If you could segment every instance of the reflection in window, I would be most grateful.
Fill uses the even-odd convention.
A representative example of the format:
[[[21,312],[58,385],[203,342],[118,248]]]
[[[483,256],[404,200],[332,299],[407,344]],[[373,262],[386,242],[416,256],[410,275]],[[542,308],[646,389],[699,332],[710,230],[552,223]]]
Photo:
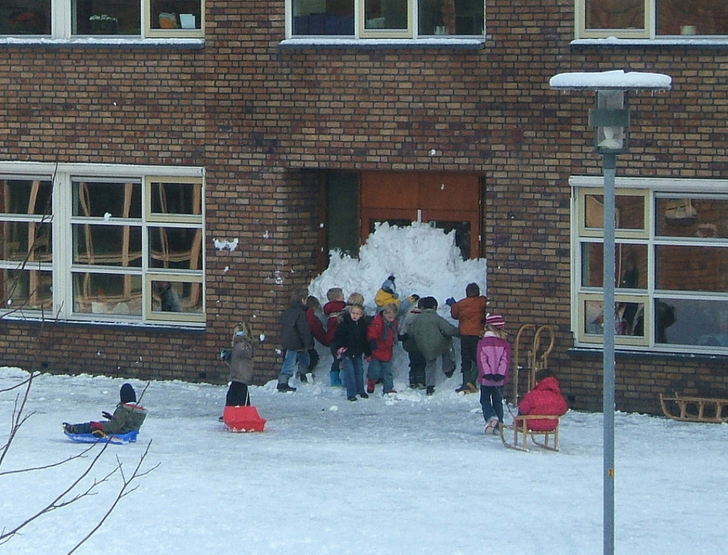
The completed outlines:
[[[660,343],[715,347],[728,347],[728,301],[670,298],[663,298],[656,299],[656,310],[658,322],[656,340]]]
[[[484,34],[484,3],[480,0],[418,0],[418,34],[423,35],[455,35],[472,36]]]
[[[648,252],[647,245],[639,244],[617,243],[615,247],[615,286],[627,289],[647,289],[647,260]],[[603,243],[585,242],[582,246],[582,285],[586,287],[601,287],[603,279]]]
[[[116,218],[141,218],[141,183],[100,182],[88,181],[73,181],[73,216],[101,217],[105,219]]]
[[[644,303],[618,300],[615,304],[615,334],[622,336],[644,337]],[[586,300],[584,303],[584,333],[594,335],[602,335],[604,323],[603,304],[602,300]]]
[[[152,312],[170,312],[201,313],[203,308],[202,305],[202,284],[198,282],[172,281],[152,281],[153,298],[152,299]]]
[[[645,227],[644,216],[644,196],[616,195],[615,200],[615,220],[616,228],[622,230],[643,230]],[[584,224],[586,228],[599,229],[603,228],[603,195],[597,194],[586,194],[585,199],[586,209],[584,213]]]
[[[691,246],[685,245],[660,245],[655,247],[656,255],[656,285],[658,289],[712,292],[723,292],[728,291],[728,249],[717,247]]]
[[[49,35],[51,31],[51,0],[2,0],[0,7],[0,35]]]
[[[728,238],[728,201],[724,200],[700,198],[675,198],[657,197],[656,202],[656,217],[655,222],[656,234],[660,236],[674,237]]]
[[[597,30],[620,29],[645,29],[645,5],[644,0],[584,0],[586,7],[586,28]]]
[[[72,34],[77,35],[141,35],[141,2],[137,0],[72,0]]]
[[[150,23],[152,29],[201,29],[202,20],[201,5],[202,0],[151,0],[151,14]]]
[[[111,266],[134,267],[142,267],[142,233],[139,227],[78,224],[73,226],[74,264],[106,265]]]
[[[52,188],[51,181],[23,179],[0,179],[0,213],[38,215],[50,214],[51,208],[51,194]]]
[[[202,187],[201,183],[179,182],[167,182],[151,181],[151,212],[154,214],[167,215],[165,214],[186,215],[201,215],[201,210],[202,198],[201,191]]]
[[[150,254],[149,267],[154,268],[183,269],[202,270],[201,244],[202,235],[199,229],[174,227],[150,228]]]
[[[73,274],[73,286],[74,312],[80,313],[109,314],[142,316],[142,278],[138,275],[99,273],[84,272]]]
[[[373,30],[377,29],[386,30],[404,30],[408,28],[408,15],[407,10],[408,4],[408,0],[363,0],[365,4],[365,28]]]
[[[354,0],[293,0],[293,35],[328,35],[333,36],[354,35]]]
[[[728,2],[716,0],[655,0],[657,7],[656,14],[657,18],[656,35],[723,35],[728,34]]]
[[[5,304],[4,308],[11,311],[34,310],[48,310],[52,308],[52,271],[25,270],[0,270],[0,280],[1,284],[0,291]]]

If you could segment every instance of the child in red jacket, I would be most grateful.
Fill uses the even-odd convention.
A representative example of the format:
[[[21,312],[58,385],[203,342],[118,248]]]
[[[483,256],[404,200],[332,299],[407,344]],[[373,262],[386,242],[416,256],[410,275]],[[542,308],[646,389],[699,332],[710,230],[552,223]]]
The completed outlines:
[[[334,286],[327,291],[327,298],[328,302],[324,305],[323,310],[324,314],[327,318],[327,327],[326,338],[330,347],[336,332],[339,317],[346,307],[346,303],[344,299],[343,289]],[[340,373],[340,358],[337,358],[335,350],[331,349],[333,360],[330,370],[330,386],[341,386],[342,384]]]
[[[526,394],[519,404],[518,411],[519,415],[545,415],[562,416],[567,412],[568,408],[565,400],[561,393],[557,379],[552,371],[546,368],[537,371],[535,376],[536,384],[534,388]],[[559,423],[555,420],[549,419],[535,419],[528,421],[528,428],[535,431],[553,431]]]
[[[367,330],[367,338],[371,351],[371,358],[368,369],[367,390],[370,394],[374,392],[375,384],[381,382],[383,386],[383,394],[396,393],[393,387],[393,376],[392,369],[393,347],[398,335],[398,327],[397,320],[398,308],[396,304],[392,303],[386,305],[373,319]]]

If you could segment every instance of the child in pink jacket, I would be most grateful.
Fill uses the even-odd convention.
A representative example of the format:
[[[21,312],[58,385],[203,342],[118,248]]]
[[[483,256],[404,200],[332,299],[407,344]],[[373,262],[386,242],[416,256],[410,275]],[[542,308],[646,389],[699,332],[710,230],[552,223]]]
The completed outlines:
[[[486,321],[483,338],[478,342],[477,351],[478,376],[477,380],[480,387],[480,401],[486,425],[485,434],[495,434],[503,420],[503,387],[508,381],[508,372],[511,361],[511,349],[504,329],[505,323],[502,315],[488,315]]]

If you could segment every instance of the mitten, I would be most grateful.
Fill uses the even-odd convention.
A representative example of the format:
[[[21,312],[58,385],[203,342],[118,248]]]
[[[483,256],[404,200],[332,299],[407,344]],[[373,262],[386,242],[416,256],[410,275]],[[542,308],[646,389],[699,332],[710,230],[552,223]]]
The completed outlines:
[[[337,359],[341,359],[343,355],[346,351],[347,349],[344,347],[342,347],[338,349],[336,353],[336,357]]]
[[[456,304],[456,300],[452,297],[451,297],[446,300],[446,304],[449,306]]]
[[[109,419],[109,420],[113,418],[113,415],[106,411],[102,411],[102,416],[107,419]]]

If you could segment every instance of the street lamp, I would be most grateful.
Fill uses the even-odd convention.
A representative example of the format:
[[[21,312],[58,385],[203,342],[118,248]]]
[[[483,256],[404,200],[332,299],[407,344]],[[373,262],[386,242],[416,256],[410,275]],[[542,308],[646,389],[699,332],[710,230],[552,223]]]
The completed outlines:
[[[628,151],[629,125],[628,92],[639,90],[661,91],[671,89],[672,78],[664,74],[629,72],[619,70],[593,73],[565,73],[556,75],[550,79],[550,88],[558,90],[587,90],[596,92],[596,106],[589,113],[589,124],[596,129],[595,150],[603,157],[604,193],[603,224],[603,435],[603,494],[603,551],[605,555],[614,554],[614,486],[615,482],[614,455],[615,369],[614,351],[615,337],[615,183],[617,155]]]

